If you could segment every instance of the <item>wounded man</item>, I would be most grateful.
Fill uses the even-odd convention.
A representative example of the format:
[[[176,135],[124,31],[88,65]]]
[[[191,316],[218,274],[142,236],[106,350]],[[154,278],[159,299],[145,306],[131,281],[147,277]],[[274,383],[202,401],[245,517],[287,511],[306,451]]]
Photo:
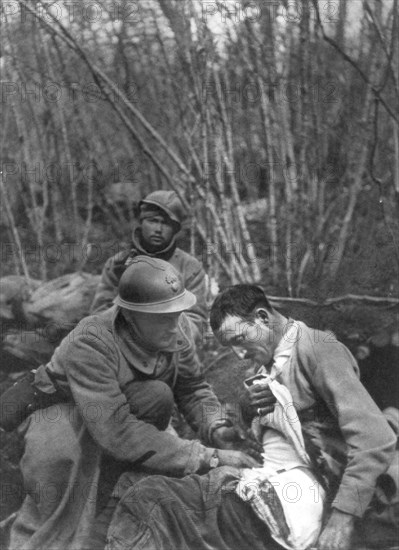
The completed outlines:
[[[315,547],[321,550],[345,550],[351,547],[356,523],[370,510],[375,498],[376,485],[394,460],[397,437],[387,420],[360,382],[358,366],[349,351],[330,334],[309,328],[303,323],[285,317],[272,307],[261,288],[250,285],[234,285],[223,292],[216,298],[211,311],[211,327],[220,343],[233,349],[240,358],[252,360],[254,367],[241,403],[244,418],[251,424],[253,432],[263,446],[264,466],[243,469],[218,465],[217,452],[211,470],[205,475],[192,474],[180,480],[161,476],[153,476],[130,485],[127,478],[123,496],[118,503],[108,531],[107,550],[137,549],[146,550],[174,548],[183,549],[231,549],[272,550],[279,548],[298,550]]]

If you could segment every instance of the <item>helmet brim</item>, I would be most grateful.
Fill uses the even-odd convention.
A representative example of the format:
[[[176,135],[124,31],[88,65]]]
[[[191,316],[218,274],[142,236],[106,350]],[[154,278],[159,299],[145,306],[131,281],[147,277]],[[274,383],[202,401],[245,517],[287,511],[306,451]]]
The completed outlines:
[[[185,289],[184,292],[178,296],[170,299],[148,304],[136,303],[127,302],[118,296],[114,299],[114,304],[122,308],[133,311],[145,313],[173,313],[182,312],[191,308],[197,301],[196,295]]]
[[[149,199],[144,199],[139,202],[139,208],[141,208],[141,206],[145,204],[157,207],[159,209],[165,213],[169,218],[179,226],[179,230],[181,227],[181,219],[180,221],[172,210],[171,210],[166,206],[154,200]]]

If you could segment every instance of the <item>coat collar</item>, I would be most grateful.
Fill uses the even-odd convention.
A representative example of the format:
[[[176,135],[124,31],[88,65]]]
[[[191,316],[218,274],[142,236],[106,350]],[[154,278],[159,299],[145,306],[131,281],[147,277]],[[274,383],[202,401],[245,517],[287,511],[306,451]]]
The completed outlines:
[[[120,307],[114,306],[112,322],[112,329],[117,345],[128,364],[132,366],[139,371],[147,375],[153,375],[164,361],[166,356],[180,351],[187,348],[190,344],[189,338],[185,332],[182,323],[179,322],[179,331],[175,345],[161,351],[154,351],[146,349],[140,341],[134,330],[134,327],[130,326],[120,313]]]
[[[274,352],[273,357],[269,364],[260,367],[257,372],[258,373],[270,374],[273,379],[278,377],[281,374],[290,358],[295,344],[300,336],[300,328],[298,322],[289,317],[286,324],[283,335]]]
[[[292,353],[293,348],[298,339],[299,331],[299,327],[298,323],[291,318],[289,318],[285,326],[284,333],[274,353],[273,358],[272,375],[274,372],[274,376],[278,376],[282,371],[285,365],[290,358]]]

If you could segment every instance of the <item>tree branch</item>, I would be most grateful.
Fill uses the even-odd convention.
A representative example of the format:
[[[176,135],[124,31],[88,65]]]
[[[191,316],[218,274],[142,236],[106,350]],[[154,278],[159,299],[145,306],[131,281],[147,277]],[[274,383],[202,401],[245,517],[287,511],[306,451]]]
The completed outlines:
[[[340,55],[359,73],[361,77],[364,81],[371,89],[374,94],[379,100],[384,107],[388,114],[399,124],[399,119],[398,115],[394,112],[381,95],[380,90],[373,85],[367,76],[354,60],[350,56],[344,52],[338,44],[326,34],[324,27],[321,21],[317,0],[312,0],[315,8],[318,25],[321,30],[322,34],[324,40],[337,50]]]
[[[272,305],[277,305],[280,303],[296,303],[316,307],[328,307],[335,304],[347,301],[352,301],[369,302],[370,304],[381,305],[389,304],[395,306],[399,306],[399,298],[383,297],[364,295],[348,294],[327,299],[323,302],[319,302],[304,298],[295,298],[272,296],[267,296]]]

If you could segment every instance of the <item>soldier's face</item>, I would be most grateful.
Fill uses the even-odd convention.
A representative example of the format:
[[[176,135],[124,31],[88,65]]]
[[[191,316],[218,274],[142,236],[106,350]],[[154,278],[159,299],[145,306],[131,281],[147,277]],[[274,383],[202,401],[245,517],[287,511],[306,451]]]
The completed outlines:
[[[172,221],[166,216],[159,214],[155,214],[152,217],[143,219],[141,223],[141,231],[144,247],[150,251],[156,251],[161,250],[169,244],[174,234],[174,229]]]
[[[157,314],[149,313],[131,312],[124,309],[124,315],[128,322],[132,323],[135,331],[146,348],[150,350],[160,350],[167,349],[176,345],[177,338],[179,333],[178,324],[180,313],[162,314],[164,313]]]

